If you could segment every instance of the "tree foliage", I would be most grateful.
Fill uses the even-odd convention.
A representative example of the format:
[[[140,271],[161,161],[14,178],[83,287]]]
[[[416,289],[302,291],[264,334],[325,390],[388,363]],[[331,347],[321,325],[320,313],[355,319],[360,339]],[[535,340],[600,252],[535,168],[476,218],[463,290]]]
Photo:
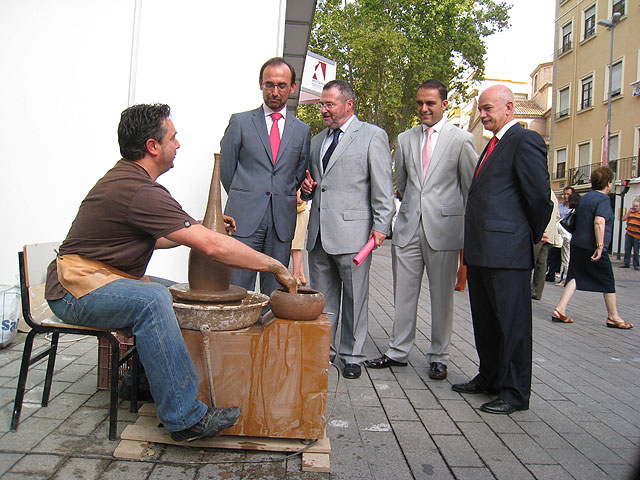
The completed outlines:
[[[482,79],[484,75],[484,57],[486,50],[484,38],[508,26],[508,11],[510,6],[503,2],[491,0],[320,0],[316,9],[315,22],[311,35],[309,49],[337,62],[337,77],[349,81],[355,88],[357,100],[357,113],[359,118],[384,128],[393,142],[398,133],[416,124],[415,107],[416,87],[429,78],[441,79],[451,90],[466,91],[469,82]],[[323,127],[316,106],[306,105],[299,108],[299,117],[311,125],[315,132]]]

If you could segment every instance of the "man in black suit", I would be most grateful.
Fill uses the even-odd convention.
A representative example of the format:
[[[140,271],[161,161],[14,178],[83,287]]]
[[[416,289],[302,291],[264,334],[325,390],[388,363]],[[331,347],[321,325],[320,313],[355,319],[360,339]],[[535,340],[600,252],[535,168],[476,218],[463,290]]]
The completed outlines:
[[[528,409],[530,396],[532,355],[532,325],[530,286],[530,277],[533,264],[533,244],[540,242],[552,211],[545,143],[539,134],[521,127],[514,119],[514,94],[506,87],[498,85],[485,90],[480,97],[478,106],[483,127],[495,134],[480,158],[469,190],[465,214],[464,261],[468,268],[467,273],[475,339],[480,362],[478,375],[469,382],[452,385],[453,390],[463,393],[482,393],[497,394],[498,398],[482,405],[480,409],[488,413],[505,414]]]

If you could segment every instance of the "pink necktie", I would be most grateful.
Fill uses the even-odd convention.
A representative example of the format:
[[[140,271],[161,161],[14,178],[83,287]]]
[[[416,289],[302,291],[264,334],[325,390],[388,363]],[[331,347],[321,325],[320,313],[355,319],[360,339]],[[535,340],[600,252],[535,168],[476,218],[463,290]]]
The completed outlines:
[[[272,126],[270,132],[270,140],[273,162],[275,166],[281,139],[278,124],[278,119],[282,118],[282,114],[275,112],[270,115],[273,121]]]
[[[423,181],[425,180],[430,162],[432,150],[431,144],[431,140],[434,129],[430,127],[426,131],[427,137],[422,150],[422,177]]]
[[[480,170],[495,147],[499,139],[495,136],[493,136],[488,145],[486,153],[476,172],[475,177],[477,178],[478,175]]]

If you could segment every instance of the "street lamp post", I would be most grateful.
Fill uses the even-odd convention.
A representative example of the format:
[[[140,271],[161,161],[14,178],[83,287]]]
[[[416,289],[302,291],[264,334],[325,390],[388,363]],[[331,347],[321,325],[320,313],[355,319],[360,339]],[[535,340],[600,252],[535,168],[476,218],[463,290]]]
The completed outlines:
[[[608,102],[607,121],[605,135],[605,141],[606,155],[603,155],[602,166],[609,166],[610,154],[610,143],[611,121],[612,82],[612,66],[613,58],[614,36],[614,29],[619,22],[622,15],[616,11],[612,16],[611,20],[603,19],[596,22],[600,25],[604,26],[611,31],[610,57],[609,68],[608,91]],[[622,232],[620,229],[619,234],[618,250],[617,259],[620,259],[620,247]],[[614,212],[615,210],[615,194],[614,196]],[[615,184],[615,175],[614,177],[614,186]]]
[[[605,140],[606,152],[606,156],[604,159],[603,166],[607,166],[609,164],[610,156],[609,146],[610,146],[611,116],[612,86],[612,66],[613,58],[614,36],[614,29],[619,22],[622,15],[618,12],[612,14],[611,20],[603,19],[596,22],[600,25],[604,26],[611,31],[610,59],[609,66],[608,102],[607,121]]]

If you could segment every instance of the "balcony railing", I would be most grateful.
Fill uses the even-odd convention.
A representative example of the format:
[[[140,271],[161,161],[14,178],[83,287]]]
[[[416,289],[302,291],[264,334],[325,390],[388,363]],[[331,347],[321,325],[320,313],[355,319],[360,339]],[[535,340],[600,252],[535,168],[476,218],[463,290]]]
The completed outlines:
[[[640,163],[637,156],[633,156],[609,161],[608,166],[614,173],[616,179],[634,178],[640,176]],[[590,183],[590,177],[592,170],[601,166],[601,163],[595,163],[593,164],[585,165],[569,169],[568,185],[581,185]]]
[[[562,55],[568,51],[571,50],[572,46],[572,42],[570,41],[565,43],[564,43],[558,51],[558,56]]]

